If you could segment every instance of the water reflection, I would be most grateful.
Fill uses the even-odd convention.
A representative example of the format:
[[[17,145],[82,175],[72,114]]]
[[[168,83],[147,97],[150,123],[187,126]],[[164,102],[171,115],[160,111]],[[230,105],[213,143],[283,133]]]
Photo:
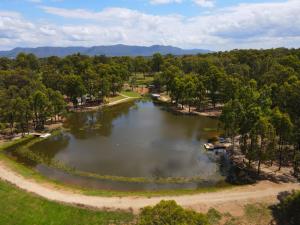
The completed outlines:
[[[50,138],[45,142],[32,146],[32,150],[42,152],[51,158],[58,160],[71,167],[81,171],[107,175],[134,177],[147,177],[151,178],[172,177],[200,177],[207,181],[216,182],[222,178],[219,164],[212,155],[207,154],[202,147],[203,143],[216,134],[204,131],[207,128],[217,128],[218,121],[210,118],[195,116],[188,116],[176,115],[166,111],[160,106],[154,104],[150,101],[136,101],[119,105],[96,112],[90,112],[74,113],[69,116],[64,126],[69,129],[62,136]],[[38,168],[41,172],[51,177],[63,177],[68,175],[64,173],[46,169],[40,165]],[[63,180],[75,180],[70,174],[69,178]],[[194,187],[200,184],[188,184]],[[75,178],[81,180],[85,178]],[[84,180],[85,183],[90,181]]]

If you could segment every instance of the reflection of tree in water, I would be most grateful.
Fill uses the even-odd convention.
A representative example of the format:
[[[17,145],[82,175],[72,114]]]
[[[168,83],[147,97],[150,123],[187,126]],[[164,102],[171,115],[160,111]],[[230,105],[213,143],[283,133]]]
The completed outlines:
[[[195,139],[199,141],[205,139],[207,139],[215,135],[217,135],[220,133],[217,131],[218,125],[218,120],[206,117],[204,117],[196,115],[184,115],[180,113],[170,113],[167,108],[166,110],[164,107],[160,107],[160,110],[165,111],[167,112],[160,114],[164,116],[160,117],[165,121],[165,124],[170,124],[166,128],[166,133],[170,133],[170,126],[174,129],[172,130],[178,130],[174,133],[178,135],[179,131],[181,137],[185,137],[191,139],[195,138]],[[209,129],[214,130],[214,132],[208,131],[205,129]]]
[[[29,150],[30,150],[40,155],[43,155],[51,159],[55,157],[55,155],[63,149],[64,149],[68,146],[70,138],[69,136],[63,133],[56,135],[45,140],[46,141],[39,142],[31,146],[30,146]]]
[[[162,178],[166,177],[166,176],[163,169],[156,167],[158,168],[154,168],[151,173],[152,177],[156,179]]]
[[[70,133],[77,139],[85,139],[99,135],[104,136],[110,136],[113,126],[113,121],[117,118],[123,115],[128,115],[130,108],[136,103],[132,102],[128,102],[118,105],[112,106],[114,107],[105,108],[97,112],[88,112],[72,113],[67,120],[65,124],[66,128],[70,129]]]
[[[69,129],[71,134],[73,134],[76,138],[81,139],[84,133],[82,128],[85,127],[86,122],[87,118],[87,113],[81,113],[77,112],[79,113],[71,113],[68,117],[64,125],[64,127]]]
[[[130,110],[135,104],[135,102],[131,101],[132,102],[121,103],[123,104],[112,106],[114,107],[108,108],[107,108],[97,113],[97,121],[101,124],[100,128],[97,132],[97,134],[99,134],[102,136],[110,136],[113,126],[113,121],[117,118],[121,117],[122,116],[128,115],[128,114]]]
[[[19,150],[17,149],[13,151],[9,152],[9,155],[13,156],[15,160],[22,163],[26,165],[26,166],[35,167],[39,164],[39,159],[43,160],[44,161],[48,161],[54,158],[57,153],[68,146],[69,142],[69,136],[62,133],[57,135],[56,135],[44,140],[28,146],[28,149],[25,145],[25,152],[23,151],[19,152]],[[37,160],[29,156],[30,154],[32,157],[32,153],[36,158],[37,156]]]

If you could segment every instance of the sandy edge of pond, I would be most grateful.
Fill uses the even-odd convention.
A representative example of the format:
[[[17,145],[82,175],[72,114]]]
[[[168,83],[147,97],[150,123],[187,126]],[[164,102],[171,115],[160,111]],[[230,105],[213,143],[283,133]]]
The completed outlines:
[[[269,203],[273,203],[277,202],[277,195],[282,191],[300,190],[300,183],[274,183],[267,181],[262,181],[257,184],[244,186],[217,192],[196,194],[192,195],[173,196],[151,197],[137,197],[133,196],[121,197],[111,197],[89,196],[69,191],[56,189],[50,185],[39,183],[24,177],[18,174],[0,161],[0,178],[26,191],[40,196],[53,201],[90,208],[106,210],[123,210],[138,213],[141,208],[150,205],[154,205],[163,200],[174,200],[183,207],[192,209],[201,212],[205,212],[212,207],[224,213],[228,212],[235,216],[239,216],[243,214],[243,209],[246,204],[260,202]]]
[[[189,109],[187,106],[183,106],[183,108],[177,106],[173,106],[169,108],[175,112],[183,114],[197,115],[201,116],[217,118],[222,114],[222,110],[220,109],[214,109],[203,111],[198,111],[195,107],[191,107],[189,111]],[[166,103],[170,103],[171,101],[170,97],[163,95],[162,95],[157,99],[161,102]]]

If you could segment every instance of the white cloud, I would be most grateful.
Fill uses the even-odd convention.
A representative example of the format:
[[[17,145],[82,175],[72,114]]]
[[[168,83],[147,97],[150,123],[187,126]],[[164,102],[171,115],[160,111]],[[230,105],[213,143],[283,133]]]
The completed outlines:
[[[194,3],[201,7],[205,7],[209,8],[214,7],[215,3],[215,1],[213,0],[193,0]]]
[[[159,5],[157,4],[165,4],[176,3],[180,3],[183,1],[181,0],[150,0],[150,3],[155,5],[155,4]]]
[[[124,8],[109,8],[96,12],[79,9],[74,10],[50,7],[41,8],[47,13],[66,18],[76,19],[76,24],[71,22],[67,25],[33,22],[28,21],[16,12],[0,12],[0,49],[18,46],[32,46],[51,45],[60,46],[81,45],[85,46],[98,45],[105,45],[121,43],[135,45],[165,44],[188,48],[194,47],[207,48],[214,50],[220,50],[236,48],[265,48],[286,46],[287,47],[300,47],[300,0],[290,0],[279,3],[269,3],[241,4],[233,7],[229,7],[219,10],[215,10],[211,13],[203,16],[187,17],[176,15],[169,15],[161,16],[148,14]]]

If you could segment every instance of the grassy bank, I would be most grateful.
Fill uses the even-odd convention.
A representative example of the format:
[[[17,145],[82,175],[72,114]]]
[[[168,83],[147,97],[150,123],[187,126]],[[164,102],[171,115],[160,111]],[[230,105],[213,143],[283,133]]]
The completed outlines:
[[[8,149],[17,147],[19,145],[21,146],[22,145],[28,142],[29,142],[34,139],[34,136],[30,135],[26,135],[25,137],[9,141],[1,144],[0,147],[0,152]]]
[[[133,98],[140,98],[141,96],[139,93],[131,91],[122,91],[121,94],[128,97]]]
[[[118,96],[108,98],[108,103],[112,103],[126,98],[126,97],[120,95],[116,95]]]
[[[0,224],[28,225],[37,224],[41,225],[43,224],[62,225],[69,224],[76,225],[111,224],[124,224],[128,223],[134,219],[134,217],[131,213],[119,212],[114,212],[96,211],[74,207],[52,202],[25,192],[14,187],[14,186],[0,180]]]

